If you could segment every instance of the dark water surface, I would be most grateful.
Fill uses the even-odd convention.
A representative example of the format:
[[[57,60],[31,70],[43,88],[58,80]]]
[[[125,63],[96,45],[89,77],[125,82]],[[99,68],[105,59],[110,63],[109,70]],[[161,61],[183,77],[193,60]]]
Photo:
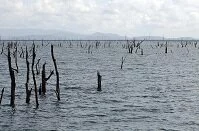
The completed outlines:
[[[121,130],[181,130],[187,131],[190,130],[199,130],[199,49],[195,48],[193,44],[189,44],[183,48],[176,46],[180,43],[169,43],[168,52],[166,55],[164,52],[165,48],[156,47],[157,43],[142,43],[141,47],[144,51],[144,55],[140,55],[140,49],[135,54],[135,48],[132,54],[127,53],[127,49],[122,48],[122,43],[112,42],[109,48],[108,43],[102,43],[96,50],[95,45],[91,48],[92,54],[87,53],[88,46],[85,48],[81,48],[78,42],[73,42],[71,47],[66,43],[62,43],[62,47],[55,46],[59,43],[51,43],[55,45],[54,50],[60,76],[61,102],[57,101],[54,91],[56,82],[55,74],[47,83],[47,92],[46,96],[39,96],[39,108],[35,110],[35,105],[34,90],[32,93],[30,105],[25,104],[25,94],[26,68],[25,59],[18,58],[19,72],[16,76],[16,82],[17,86],[16,93],[16,108],[12,109],[9,105],[10,97],[10,79],[8,70],[7,59],[5,55],[0,55],[0,90],[5,87],[4,95],[0,109],[0,130],[26,130],[30,129],[39,130],[65,130],[69,131],[84,130],[98,131]],[[46,71],[48,75],[54,68],[50,51],[50,45],[45,47],[39,46],[37,49],[37,59],[41,57],[41,64],[47,61]],[[97,84],[97,70],[99,70],[102,76],[102,92],[96,92]],[[127,56],[123,66],[123,70],[120,70],[121,58]],[[40,76],[37,76],[37,81],[38,87],[41,82]],[[33,88],[32,77],[29,86]],[[21,42],[20,45],[25,49],[25,44]],[[93,43],[86,42],[91,46]]]

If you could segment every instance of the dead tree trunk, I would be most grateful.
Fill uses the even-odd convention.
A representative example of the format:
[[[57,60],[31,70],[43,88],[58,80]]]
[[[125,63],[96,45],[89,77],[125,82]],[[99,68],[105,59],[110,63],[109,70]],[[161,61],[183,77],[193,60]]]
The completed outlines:
[[[167,53],[167,43],[166,41],[165,53]]]
[[[122,56],[121,68],[122,69],[123,68],[124,58]]]
[[[42,91],[43,95],[45,95],[46,91],[46,83],[54,73],[53,70],[47,78],[46,79],[45,67],[46,63],[43,64],[42,73],[42,89],[41,87],[40,96]]]
[[[123,64],[127,56],[126,57],[122,57],[121,66],[121,70],[123,68]]]
[[[45,68],[45,64],[47,63],[44,63],[42,69],[42,85],[40,94],[40,96],[42,91],[43,95],[45,95],[46,91],[46,84],[45,77],[46,79]]]
[[[15,50],[14,54],[15,58],[16,70],[18,74],[18,70],[17,57],[17,53],[18,51],[17,46],[17,42],[15,45]]]
[[[130,53],[132,54],[133,49],[133,45],[131,45],[130,48]]]
[[[197,46],[197,42],[198,41],[194,42],[195,49]]]
[[[98,70],[97,72],[98,82],[98,86],[97,91],[101,91],[101,80],[102,76],[100,74]]]
[[[2,101],[4,90],[4,88],[3,88],[1,93],[0,104],[0,106]]]
[[[25,83],[26,89],[26,103],[28,103],[29,105],[30,99],[32,88],[30,90],[28,89],[29,79],[29,73],[30,69],[29,65],[28,56],[27,45],[26,48],[26,62],[27,68],[27,72],[26,85]]]
[[[60,100],[60,94],[59,81],[59,74],[56,63],[56,59],[54,57],[53,49],[53,45],[51,45],[51,54],[54,65],[56,73],[57,80],[56,85],[56,91],[55,89],[56,95],[58,100]]]
[[[4,42],[3,44],[1,54],[3,54],[4,48]]]
[[[39,65],[40,60],[39,58],[36,64],[36,74],[39,75],[40,74],[40,70]]]
[[[21,48],[20,58],[24,58],[24,51],[22,47]]]
[[[10,47],[8,47],[8,53],[7,58],[8,56],[8,61],[9,71],[11,79],[11,95],[10,106],[15,107],[15,87],[16,89],[15,76],[14,71],[11,65],[11,60],[10,51]]]
[[[141,49],[141,55],[143,55],[143,49]]]
[[[90,54],[91,53],[90,48],[91,50],[91,45],[89,45],[88,50],[88,54]]]
[[[34,64],[36,56],[35,51],[35,46],[33,42],[33,53],[32,58],[33,56],[32,61],[32,67],[31,65],[32,69],[32,72],[34,85],[35,93],[36,105],[37,109],[39,105],[38,100],[37,90],[37,86],[35,77],[34,68]]]

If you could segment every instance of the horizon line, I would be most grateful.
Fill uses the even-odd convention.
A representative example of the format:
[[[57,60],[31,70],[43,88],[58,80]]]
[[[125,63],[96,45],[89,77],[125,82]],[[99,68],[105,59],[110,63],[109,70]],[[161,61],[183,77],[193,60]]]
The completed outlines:
[[[28,39],[30,40],[24,39],[0,39],[0,41],[9,41],[7,42],[12,41],[16,41],[14,42],[21,41],[34,41],[32,42],[37,41],[135,41],[133,40],[138,41],[196,41],[194,42],[199,41],[199,39],[189,39],[191,40],[185,39],[181,39],[183,40],[177,39],[150,39],[152,40],[146,39],[122,39],[124,40],[120,39],[106,39],[108,40],[100,39],[86,39],[88,40],[84,39],[79,40],[81,39],[78,40],[78,39],[69,40],[71,39]]]

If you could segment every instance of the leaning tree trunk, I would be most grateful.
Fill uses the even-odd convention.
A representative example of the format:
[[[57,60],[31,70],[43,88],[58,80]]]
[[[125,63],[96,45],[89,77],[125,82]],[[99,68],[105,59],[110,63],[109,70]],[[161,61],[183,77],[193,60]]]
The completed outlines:
[[[53,45],[51,45],[51,54],[54,65],[56,73],[57,80],[56,83],[56,91],[55,89],[56,95],[58,100],[60,100],[60,94],[59,81],[59,74],[56,63],[56,59],[54,57],[53,49]]]
[[[35,93],[36,107],[38,108],[39,105],[38,100],[37,90],[37,86],[35,77],[34,68],[34,64],[36,56],[35,51],[35,46],[33,42],[33,54],[32,58],[33,56],[32,61],[32,67],[31,65],[33,78]]]
[[[11,65],[11,59],[10,52],[10,48],[8,45],[8,53],[7,58],[8,56],[8,61],[9,71],[11,79],[11,95],[10,106],[15,107],[15,87],[16,89],[15,76],[14,71]]]

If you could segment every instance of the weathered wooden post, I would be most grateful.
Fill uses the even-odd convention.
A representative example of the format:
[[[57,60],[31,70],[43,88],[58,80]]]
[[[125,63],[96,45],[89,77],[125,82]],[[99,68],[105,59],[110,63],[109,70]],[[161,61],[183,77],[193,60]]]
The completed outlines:
[[[8,61],[9,71],[11,79],[11,95],[10,106],[15,107],[15,90],[16,86],[15,79],[14,71],[11,65],[11,59],[10,52],[10,48],[8,44],[8,53],[7,58],[8,56]]]
[[[101,91],[101,82],[102,76],[101,76],[99,71],[97,71],[98,82],[98,86],[97,91]]]
[[[4,90],[4,88],[3,88],[1,93],[0,104],[0,106],[2,101]]]
[[[56,73],[57,80],[56,83],[56,91],[55,89],[56,95],[58,100],[60,100],[60,94],[59,81],[59,74],[56,63],[56,59],[54,58],[53,45],[51,45],[51,54],[54,65]]]

